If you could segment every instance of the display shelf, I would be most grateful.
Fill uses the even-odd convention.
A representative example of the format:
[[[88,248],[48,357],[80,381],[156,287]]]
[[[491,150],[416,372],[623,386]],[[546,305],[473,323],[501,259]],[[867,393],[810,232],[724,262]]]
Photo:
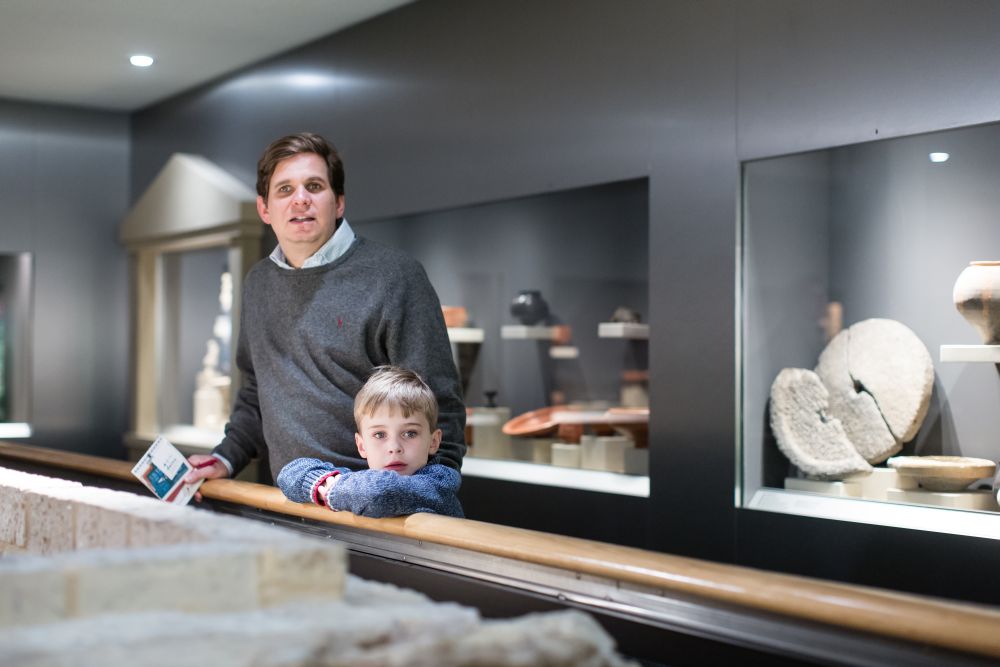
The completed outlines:
[[[748,509],[890,527],[1000,540],[1000,514],[995,512],[973,511],[958,512],[950,508],[892,502],[875,502],[867,499],[844,497],[832,497],[808,492],[765,488],[755,492],[746,505]]]
[[[32,431],[31,424],[15,422],[5,422],[0,424],[0,438],[24,438],[31,437]]]
[[[579,358],[579,350],[576,346],[558,345],[553,345],[549,351],[549,356],[553,359],[566,360],[570,360]]]
[[[458,327],[449,327],[447,330],[450,342],[455,343],[483,343],[485,336],[484,330],[480,328]]]
[[[501,330],[501,338],[511,340],[519,339],[526,340],[553,340],[557,337],[558,327],[550,326],[502,325]]]
[[[649,497],[649,477],[609,472],[562,467],[518,461],[510,461],[478,458],[470,456],[463,459],[462,472],[463,476],[484,478],[564,488],[571,488],[595,492],[641,497]]]
[[[940,362],[977,362],[1000,363],[1000,345],[940,345]]]
[[[649,338],[649,324],[622,322],[600,322],[598,328],[598,337],[603,338],[647,339]]]
[[[1000,512],[1000,506],[993,492],[986,490],[973,490],[958,492],[939,492],[920,489],[889,489],[887,493],[887,500],[894,502],[936,506],[961,509]]]

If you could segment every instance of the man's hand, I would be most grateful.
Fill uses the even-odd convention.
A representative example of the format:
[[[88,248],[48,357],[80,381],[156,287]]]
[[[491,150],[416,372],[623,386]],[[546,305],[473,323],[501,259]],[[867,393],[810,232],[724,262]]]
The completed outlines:
[[[188,457],[188,462],[192,469],[186,474],[183,481],[186,483],[191,483],[203,479],[214,479],[227,477],[229,473],[225,465],[218,459],[212,456],[195,454]],[[196,502],[200,502],[202,499],[200,492],[196,492],[194,498]]]

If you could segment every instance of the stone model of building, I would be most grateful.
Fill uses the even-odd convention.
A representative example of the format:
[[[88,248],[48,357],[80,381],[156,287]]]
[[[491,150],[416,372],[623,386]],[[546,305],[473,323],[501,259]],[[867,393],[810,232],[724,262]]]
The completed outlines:
[[[5,663],[29,667],[99,664],[109,667],[199,664],[265,667],[399,665],[573,665],[614,666],[626,664],[614,651],[613,641],[590,616],[572,611],[533,615],[511,620],[483,621],[475,610],[450,603],[436,603],[418,593],[349,576],[345,548],[337,543],[249,520],[169,504],[150,498],[0,468],[0,653]]]

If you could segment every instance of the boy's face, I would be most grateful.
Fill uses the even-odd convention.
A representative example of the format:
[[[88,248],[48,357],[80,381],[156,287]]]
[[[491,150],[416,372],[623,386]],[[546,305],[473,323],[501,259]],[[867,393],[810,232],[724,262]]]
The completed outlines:
[[[401,475],[411,475],[427,464],[429,456],[437,451],[443,434],[439,428],[432,431],[424,414],[413,413],[408,417],[404,417],[401,410],[395,407],[381,406],[373,415],[362,417],[359,427],[360,432],[356,434],[356,444],[360,455],[368,461],[369,468],[375,470],[392,470]]]

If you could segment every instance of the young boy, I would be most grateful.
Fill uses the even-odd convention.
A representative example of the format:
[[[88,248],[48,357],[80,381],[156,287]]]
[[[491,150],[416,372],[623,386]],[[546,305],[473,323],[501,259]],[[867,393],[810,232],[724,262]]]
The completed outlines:
[[[431,430],[437,422],[437,401],[429,386],[413,371],[391,366],[380,366],[375,369],[355,398],[354,415],[357,428],[355,442],[360,455],[368,461],[369,470],[354,471],[312,458],[298,458],[284,466],[277,477],[277,484],[288,498],[297,502],[313,502],[360,515],[376,518],[426,512],[462,517],[463,512],[456,495],[461,481],[461,473],[443,464],[428,464],[429,457],[437,451],[443,434],[440,429]]]

